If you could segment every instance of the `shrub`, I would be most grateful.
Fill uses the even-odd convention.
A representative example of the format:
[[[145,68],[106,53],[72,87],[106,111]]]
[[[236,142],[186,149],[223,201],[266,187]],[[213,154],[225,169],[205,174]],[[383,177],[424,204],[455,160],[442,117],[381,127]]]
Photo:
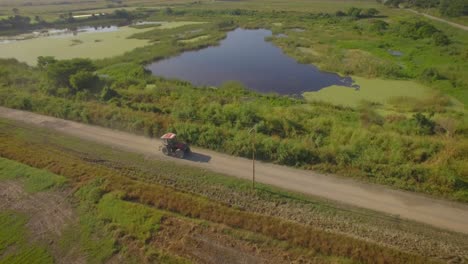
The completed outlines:
[[[414,114],[411,120],[416,123],[417,130],[416,133],[422,135],[430,135],[434,134],[435,130],[435,122],[433,121],[428,117],[421,113],[418,113]]]
[[[444,34],[440,32],[435,32],[432,37],[434,42],[437,46],[446,46],[450,44],[450,39]]]

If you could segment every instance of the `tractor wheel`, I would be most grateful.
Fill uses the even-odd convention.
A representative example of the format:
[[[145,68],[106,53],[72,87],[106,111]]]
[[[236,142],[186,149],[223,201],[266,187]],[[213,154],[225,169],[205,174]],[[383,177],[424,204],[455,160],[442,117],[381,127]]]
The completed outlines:
[[[162,147],[162,151],[164,155],[168,156],[169,155],[169,151],[167,147],[163,146],[165,147]]]
[[[175,152],[175,156],[182,159],[184,158],[184,151],[180,150],[182,149],[177,149]]]

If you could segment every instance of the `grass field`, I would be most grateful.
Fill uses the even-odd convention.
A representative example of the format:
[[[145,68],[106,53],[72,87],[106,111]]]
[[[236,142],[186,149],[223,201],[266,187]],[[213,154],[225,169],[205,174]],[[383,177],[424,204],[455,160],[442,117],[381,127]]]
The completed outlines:
[[[257,0],[253,1],[216,1],[207,5],[195,6],[199,8],[222,9],[232,9],[239,8],[246,9],[286,11],[314,12],[316,13],[320,12],[333,13],[339,10],[345,10],[353,6],[363,8],[382,8],[382,6],[375,1],[369,0],[356,1],[336,0],[294,0],[290,1],[276,0]]]

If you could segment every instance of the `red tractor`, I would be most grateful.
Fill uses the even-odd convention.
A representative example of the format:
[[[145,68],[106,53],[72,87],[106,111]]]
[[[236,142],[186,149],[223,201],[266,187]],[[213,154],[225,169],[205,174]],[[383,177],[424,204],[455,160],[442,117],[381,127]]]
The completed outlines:
[[[186,155],[190,154],[190,148],[187,144],[182,142],[178,142],[176,138],[176,134],[172,133],[165,133],[161,138],[163,142],[163,146],[160,148],[165,155],[168,156],[174,156],[182,159],[182,158],[186,157]]]

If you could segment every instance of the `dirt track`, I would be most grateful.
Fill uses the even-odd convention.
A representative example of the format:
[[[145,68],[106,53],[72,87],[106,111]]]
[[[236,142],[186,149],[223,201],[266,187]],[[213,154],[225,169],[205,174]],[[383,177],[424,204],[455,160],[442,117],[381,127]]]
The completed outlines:
[[[408,219],[428,224],[441,228],[468,234],[468,205],[440,200],[413,193],[395,190],[382,186],[363,183],[352,180],[331,175],[327,175],[271,164],[258,162],[256,166],[256,177],[257,181],[291,190],[324,198],[360,207],[395,215]],[[195,166],[241,178],[250,179],[252,175],[252,162],[246,159],[234,157],[203,149],[193,148],[194,154],[190,160],[181,160],[166,157],[158,151],[159,141],[145,137],[108,129],[26,112],[0,107],[0,117],[45,127],[84,139],[93,141],[130,151],[144,154],[157,159],[170,160],[182,164]]]

